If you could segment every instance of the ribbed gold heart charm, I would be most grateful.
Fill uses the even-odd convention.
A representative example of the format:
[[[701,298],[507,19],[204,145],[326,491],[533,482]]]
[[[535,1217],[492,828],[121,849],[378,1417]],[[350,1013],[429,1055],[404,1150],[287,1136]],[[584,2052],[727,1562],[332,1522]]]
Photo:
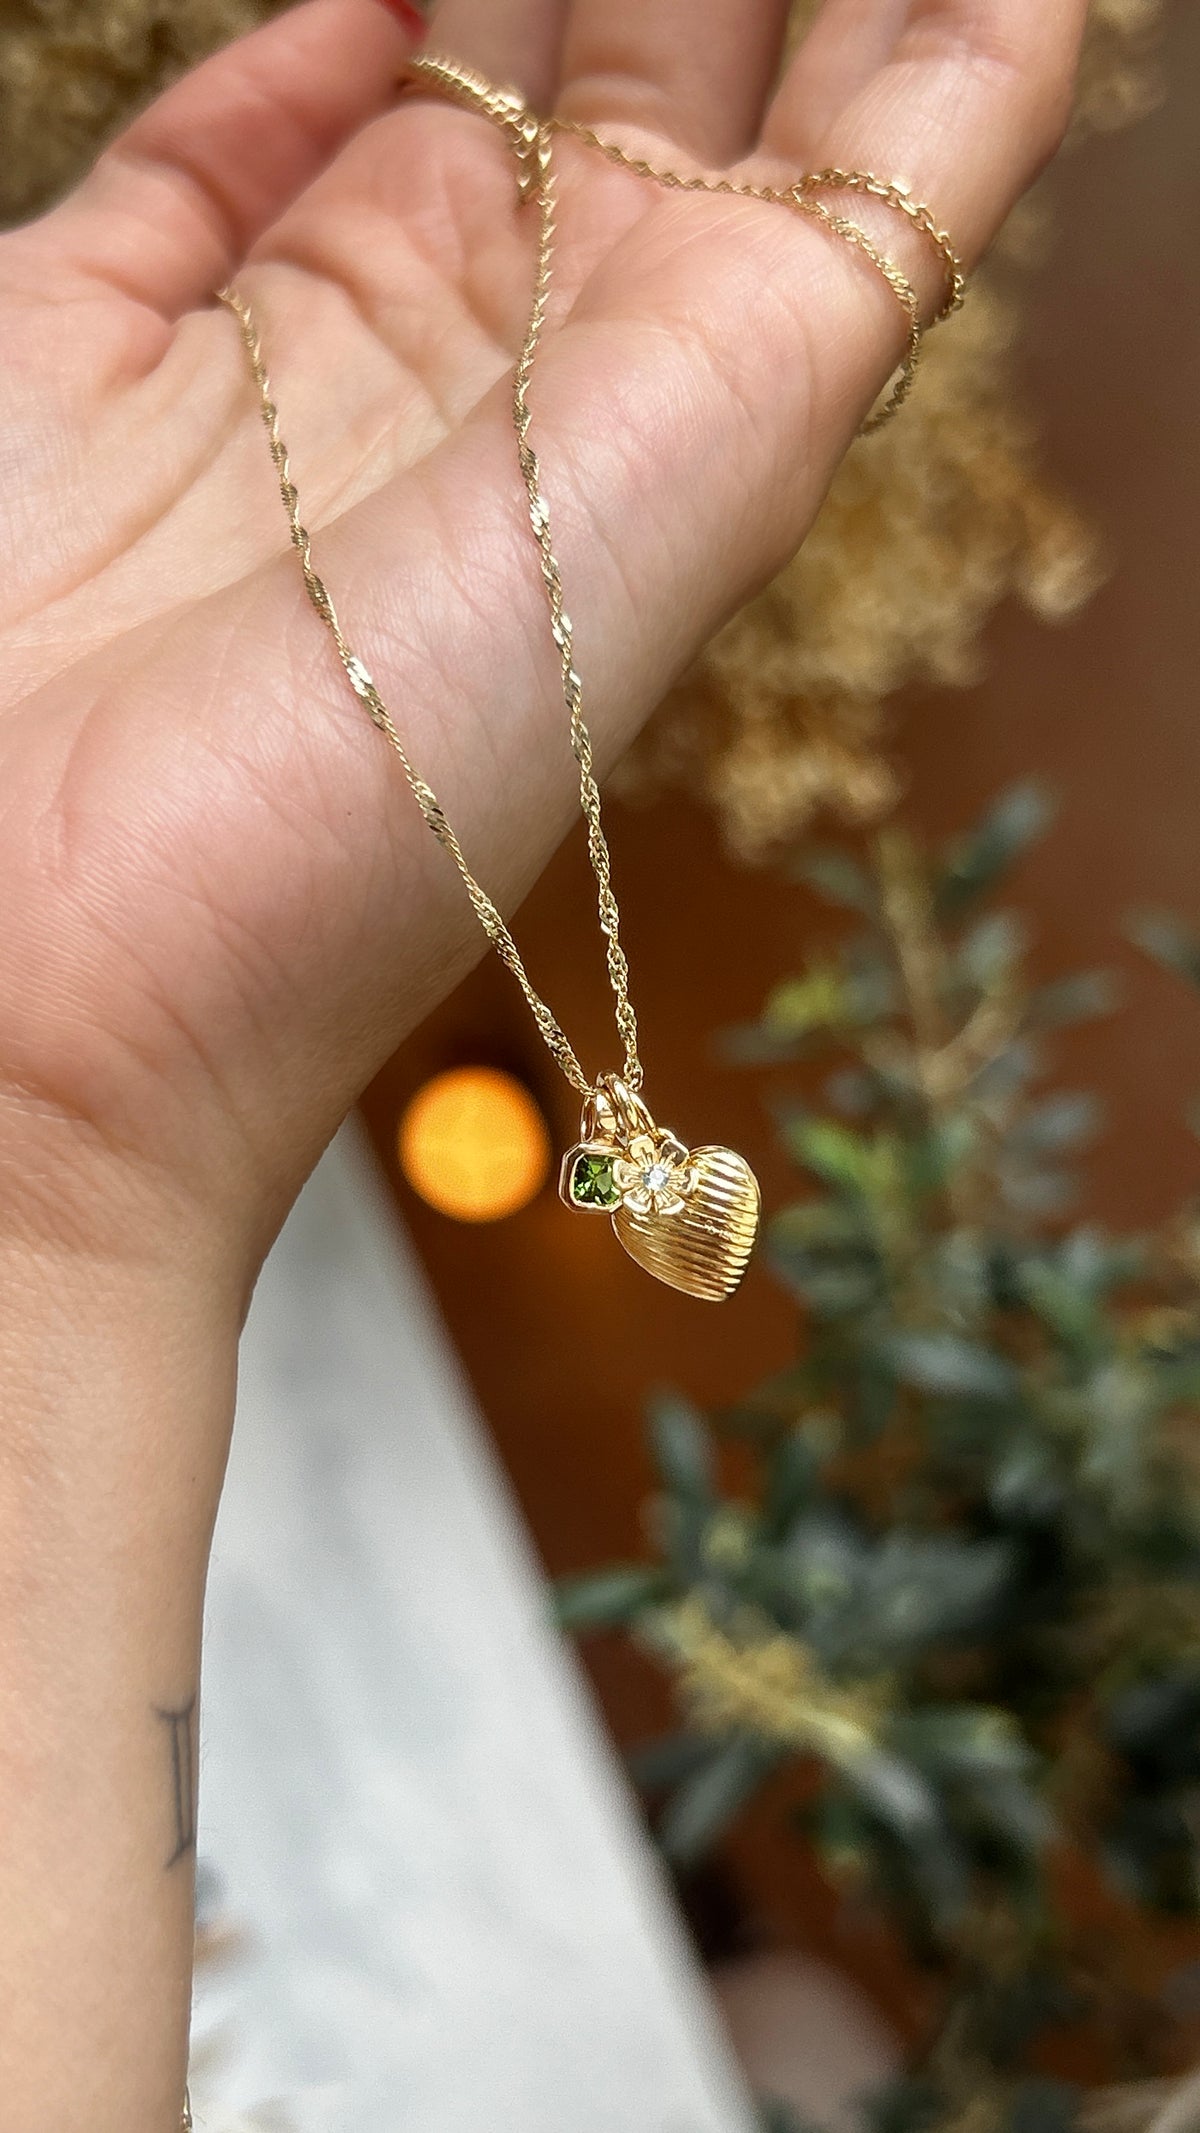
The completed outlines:
[[[721,1301],[733,1293],[743,1277],[757,1236],[761,1197],[755,1175],[741,1156],[726,1148],[712,1145],[692,1152],[673,1134],[656,1126],[642,1098],[614,1075],[602,1075],[584,1103],[580,1140],[563,1158],[560,1195],[568,1207],[609,1213],[617,1236],[627,1253],[646,1271],[676,1289],[702,1300]]]
[[[741,1156],[722,1146],[709,1146],[691,1152],[692,1186],[682,1206],[675,1212],[640,1211],[624,1203],[613,1213],[613,1228],[626,1251],[646,1271],[680,1291],[703,1300],[720,1301],[731,1295],[740,1283],[753,1250],[760,1218],[760,1191],[753,1171]]]

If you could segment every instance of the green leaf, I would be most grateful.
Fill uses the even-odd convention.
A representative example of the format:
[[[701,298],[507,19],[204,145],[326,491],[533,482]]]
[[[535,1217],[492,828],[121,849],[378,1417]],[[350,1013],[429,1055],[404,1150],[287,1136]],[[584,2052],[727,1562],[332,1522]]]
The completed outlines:
[[[1060,1249],[1061,1264],[1068,1277],[1097,1296],[1109,1294],[1142,1276],[1146,1270],[1147,1248],[1143,1240],[1136,1237],[1110,1238],[1100,1229],[1091,1225],[1081,1225],[1064,1239]]]
[[[1151,1422],[1156,1389],[1153,1374],[1130,1358],[1119,1355],[1103,1361],[1087,1377],[1082,1397],[1085,1401],[1091,1430],[1081,1471],[1086,1480],[1099,1483],[1130,1508],[1140,1490],[1144,1468],[1144,1449],[1147,1430]]]
[[[738,1735],[716,1747],[705,1762],[674,1792],[657,1827],[658,1840],[668,1859],[679,1865],[689,1865],[705,1853],[755,1792],[769,1770],[780,1759],[779,1751]]]
[[[1171,913],[1147,910],[1131,916],[1127,923],[1129,938],[1164,967],[1184,979],[1195,988],[1200,989],[1200,936]]]
[[[712,1507],[715,1495],[715,1473],[712,1438],[704,1419],[690,1403],[676,1396],[661,1396],[651,1405],[650,1436],[653,1453],[666,1488],[673,1496]]]
[[[881,1752],[858,1758],[839,1772],[839,1782],[851,1792],[875,1825],[872,1862],[883,1889],[900,1906],[910,1911],[915,1894],[936,1935],[951,1934],[962,1919],[971,1883],[968,1858],[935,1793],[919,1773],[900,1758]]]
[[[925,1134],[911,1143],[906,1152],[906,1166],[910,1189],[921,1198],[942,1191],[956,1173],[970,1160],[979,1143],[979,1121],[970,1113],[962,1109],[944,1116]]]
[[[767,2099],[759,2105],[759,2133],[825,2133],[816,2121],[806,2121],[788,2104],[775,2099]]]
[[[875,1444],[892,1422],[897,1402],[897,1381],[894,1373],[878,1354],[864,1346],[857,1357],[853,1369],[848,1372],[845,1393],[850,1440],[858,1446]]]
[[[837,1189],[863,1195],[868,1194],[875,1173],[874,1152],[876,1144],[833,1120],[801,1116],[793,1121],[788,1138],[795,1153],[812,1173]]]
[[[684,1731],[676,1731],[642,1743],[627,1754],[626,1763],[631,1781],[641,1793],[656,1794],[679,1785],[710,1759],[712,1751],[712,1739]]]
[[[668,1572],[651,1566],[617,1565],[559,1580],[554,1591],[554,1612],[559,1627],[569,1634],[579,1634],[589,1630],[628,1625],[647,1610],[667,1600],[675,1587]]]
[[[1104,1862],[1117,1885],[1147,1909],[1193,1916],[1200,1908],[1192,1794],[1135,1794],[1121,1802],[1104,1844]]]
[[[823,1089],[824,1098],[831,1109],[845,1119],[867,1119],[877,1110],[881,1095],[881,1085],[877,1076],[862,1067],[849,1066],[838,1069],[828,1076]]]
[[[1110,1015],[1119,1003],[1119,989],[1111,972],[1096,971],[1076,974],[1047,984],[1034,992],[1027,1003],[1025,1021],[1027,1029],[1043,1031],[1067,1027]]]
[[[972,1095],[977,1103],[1009,1110],[1013,1102],[1042,1072],[1042,1063],[1036,1046],[1026,1037],[1021,1037],[1008,1044],[992,1057],[984,1061],[973,1078]]]
[[[1019,2083],[1014,2090],[1007,2117],[1007,2133],[1069,2133],[1079,2120],[1081,2091],[1071,2083],[1045,2078],[1029,2078]]]
[[[834,1869],[848,1863],[859,1869],[868,1861],[871,1838],[870,1822],[860,1803],[842,1786],[828,1786],[796,1813],[797,1824],[813,1841],[823,1860]]]
[[[878,911],[878,899],[870,876],[849,853],[838,847],[813,846],[803,853],[796,870],[798,876],[827,901],[874,919]]]
[[[815,965],[804,976],[786,981],[774,989],[767,1000],[763,1017],[765,1027],[773,1035],[796,1039],[818,1030],[839,1029],[848,1020],[850,1005],[842,975],[835,969]]]
[[[1086,1092],[1060,1092],[1029,1107],[1015,1124],[1008,1137],[1009,1147],[1030,1155],[1056,1154],[1060,1151],[1080,1144],[1093,1136],[1101,1123],[1102,1111],[1096,1097]]]
[[[1110,1702],[1106,1717],[1107,1737],[1119,1753],[1137,1762],[1143,1770],[1160,1780],[1193,1781],[1200,1775],[1200,1674],[1195,1665],[1182,1660],[1170,1671],[1145,1675],[1128,1683]]]
[[[796,1251],[807,1254],[834,1253],[861,1247],[870,1240],[870,1230],[861,1205],[816,1197],[792,1204],[775,1216],[770,1226],[772,1246],[782,1252]]]
[[[1200,1404],[1200,1357],[1186,1356],[1163,1362],[1155,1361],[1151,1386],[1146,1396],[1151,1414],[1161,1415],[1176,1407],[1192,1407]]]
[[[770,1459],[757,1536],[762,1544],[773,1545],[785,1539],[796,1520],[812,1501],[818,1479],[836,1440],[836,1418],[820,1418],[791,1431],[780,1442]]]
[[[1053,1819],[1037,1788],[1039,1761],[1010,1714],[988,1706],[929,1707],[899,1714],[889,1736],[898,1749],[928,1775],[968,1840],[999,1844],[1028,1872],[1056,1833]]]
[[[1007,1541],[994,1539],[974,1539],[953,1534],[922,1534],[893,1529],[876,1548],[863,1584],[858,1634],[880,1660],[993,1627],[998,1608],[1013,1580],[1014,1556]]]
[[[865,1252],[820,1258],[789,1253],[774,1253],[775,1262],[788,1284],[809,1306],[817,1319],[828,1322],[855,1318],[871,1308],[881,1293],[881,1273],[877,1256]]]
[[[1006,1711],[987,1705],[961,1704],[923,1707],[901,1713],[894,1723],[891,1736],[902,1753],[939,1777],[987,1772],[1027,1776],[1036,1768],[1036,1757],[1015,1719]]]
[[[895,1134],[883,1131],[866,1136],[833,1119],[800,1114],[790,1120],[786,1135],[791,1150],[807,1169],[838,1193],[869,1208],[891,1205],[905,1189],[908,1150]]]
[[[854,1523],[837,1506],[818,1502],[792,1522],[785,1544],[773,1552],[763,1548],[754,1563],[761,1585],[776,1613],[790,1626],[800,1630],[826,1661],[847,1643],[845,1624],[852,1621],[869,1563],[869,1545]]]
[[[1013,1365],[998,1352],[949,1332],[927,1333],[894,1333],[879,1349],[901,1381],[921,1391],[940,1396],[960,1396],[1000,1400],[1010,1398],[1020,1383]]]
[[[762,1440],[767,1429],[773,1424],[795,1425],[814,1399],[814,1379],[811,1361],[806,1360],[785,1366],[758,1383],[743,1399],[719,1412],[719,1425],[723,1434],[732,1437]]]
[[[935,1793],[920,1773],[904,1760],[881,1750],[856,1757],[842,1768],[841,1775],[849,1790],[873,1815],[886,1823],[907,1842],[939,1836],[943,1826]]]
[[[950,847],[934,897],[939,917],[952,918],[993,887],[1014,862],[1047,828],[1055,810],[1047,789],[1033,780],[1015,786],[1001,796],[974,829]]]
[[[1017,1277],[1020,1291],[1037,1316],[1046,1324],[1072,1355],[1081,1360],[1094,1359],[1111,1350],[1114,1336],[1094,1295],[1078,1281],[1073,1281],[1064,1262],[1030,1259],[1021,1264]]]
[[[680,1581],[686,1585],[703,1581],[707,1574],[705,1543],[707,1532],[718,1506],[713,1439],[704,1418],[686,1401],[677,1397],[661,1397],[651,1406],[650,1435],[652,1450],[665,1487],[665,1540],[668,1557]]]
[[[1061,1516],[1067,1494],[1067,1482],[1052,1448],[1042,1433],[1022,1433],[995,1457],[987,1491],[989,1504],[999,1518],[1021,1526],[1048,1527]]]
[[[1025,929],[1014,914],[1002,911],[988,913],[978,921],[962,939],[954,961],[955,975],[979,995],[991,995],[1026,950]]]
[[[949,2100],[928,2076],[904,2074],[866,2095],[862,2100],[863,2115],[871,2133],[934,2133],[939,2124],[950,2119]]]
[[[975,1231],[953,1230],[935,1239],[928,1254],[927,1280],[947,1327],[961,1332],[979,1323],[992,1301],[993,1264],[984,1239]]]
[[[1024,1218],[1041,1223],[1052,1217],[1063,1214],[1077,1196],[1076,1183],[1068,1173],[1048,1168],[1041,1169],[1023,1164],[1019,1157],[1012,1161],[1002,1158],[997,1166],[998,1180],[1004,1205]]]
[[[784,1210],[771,1222],[766,1239],[770,1258],[787,1284],[807,1301],[818,1317],[835,1318],[868,1310],[884,1285],[884,1271],[869,1222],[867,1204],[857,1195],[854,1200],[815,1198]]]

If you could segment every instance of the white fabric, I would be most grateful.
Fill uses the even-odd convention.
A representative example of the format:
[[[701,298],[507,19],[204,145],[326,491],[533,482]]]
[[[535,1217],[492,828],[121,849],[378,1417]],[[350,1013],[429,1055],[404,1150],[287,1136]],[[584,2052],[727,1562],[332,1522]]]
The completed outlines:
[[[222,1909],[245,1936],[233,1967],[204,1975],[198,1992],[195,2103],[199,2133],[244,2112],[309,2133],[748,2133],[753,2121],[655,1868],[571,1661],[547,1625],[546,1596],[438,1320],[359,1145],[345,1133],[306,1190],[263,1275],[244,1339],[239,1416],[210,1583],[202,1744],[201,1855],[219,1877]]]

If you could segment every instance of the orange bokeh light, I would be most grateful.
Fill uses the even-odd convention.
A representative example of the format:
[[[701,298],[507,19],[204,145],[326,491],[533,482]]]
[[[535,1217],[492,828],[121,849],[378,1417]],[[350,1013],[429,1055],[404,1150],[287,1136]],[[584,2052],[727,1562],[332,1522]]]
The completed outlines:
[[[528,1090],[512,1076],[492,1067],[472,1066],[444,1071],[425,1084],[408,1103],[398,1128],[398,1155],[403,1174],[420,1197],[436,1210],[459,1221],[481,1223],[502,1219],[524,1208],[543,1188],[551,1165],[552,1149],[546,1122]]]

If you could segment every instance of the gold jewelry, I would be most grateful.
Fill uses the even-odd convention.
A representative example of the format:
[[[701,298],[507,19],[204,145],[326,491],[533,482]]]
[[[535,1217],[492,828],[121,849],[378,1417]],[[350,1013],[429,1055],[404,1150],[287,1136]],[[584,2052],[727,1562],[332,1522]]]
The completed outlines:
[[[559,1189],[567,1206],[606,1211],[625,1250],[648,1271],[684,1293],[715,1302],[734,1292],[746,1268],[759,1226],[760,1198],[758,1183],[742,1156],[718,1146],[690,1149],[655,1123],[642,1097],[643,1070],[588,728],[539,462],[530,438],[529,388],[543,337],[552,276],[556,210],[553,132],[570,132],[639,174],[680,189],[732,192],[777,202],[812,217],[861,251],[885,278],[905,309],[909,331],[900,376],[887,404],[866,425],[871,429],[894,413],[911,387],[922,337],[918,300],[912,285],[861,229],[810,197],[806,187],[828,183],[871,190],[904,212],[938,246],[948,269],[948,305],[961,301],[962,280],[956,257],[928,211],[866,173],[821,172],[786,191],[659,171],[572,122],[538,119],[515,92],[500,90],[451,60],[423,57],[411,63],[407,78],[428,83],[499,126],[517,162],[520,199],[537,204],[538,232],[533,300],[514,376],[512,410],[518,456],[561,666],[561,677],[615,1010],[624,1055],[622,1072],[589,1080],[552,1011],[533,988],[510,929],[470,868],[434,791],[416,770],[375,683],[344,633],[331,597],[315,566],[254,314],[233,287],[218,292],[238,324],[260,400],[260,409],[309,600],[330,631],[350,685],[397,755],[426,822],[453,860],[485,934],[521,988],[541,1035],[561,1071],[584,1100],[579,1140],[564,1158]]]
[[[864,422],[861,434],[870,434],[893,418],[910,394],[922,351],[924,332],[917,293],[907,275],[877,247],[862,226],[834,212],[813,196],[816,192],[849,190],[875,198],[902,215],[930,242],[942,261],[946,282],[942,304],[930,323],[936,326],[961,307],[966,293],[966,273],[956,248],[927,205],[914,200],[905,178],[884,179],[868,171],[831,167],[805,174],[787,188],[698,172],[685,173],[650,162],[581,122],[554,115],[539,122],[516,91],[498,89],[453,58],[419,53],[409,61],[400,80],[401,87],[424,85],[501,125],[519,157],[527,157],[541,127],[574,137],[616,165],[667,189],[753,199],[804,214],[859,251],[885,280],[905,312],[909,332],[895,383],[888,397]],[[529,197],[528,178],[521,178],[521,198]]]

